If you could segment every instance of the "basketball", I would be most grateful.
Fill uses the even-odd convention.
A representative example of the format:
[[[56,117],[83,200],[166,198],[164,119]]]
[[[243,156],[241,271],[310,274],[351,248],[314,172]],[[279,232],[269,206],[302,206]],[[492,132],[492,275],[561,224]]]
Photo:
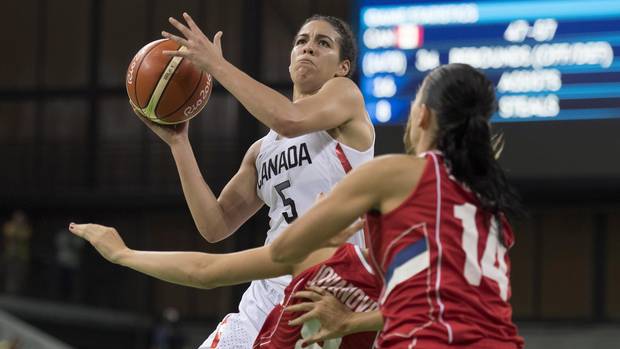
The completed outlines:
[[[161,51],[168,50],[181,50],[185,49],[170,39],[161,39],[152,42],[141,48],[131,61],[126,74],[126,87],[130,102],[144,117],[155,123],[167,125],[176,124],[191,119],[201,111],[207,103],[212,90],[212,76],[196,68],[191,62],[180,57],[172,57],[164,55]]]

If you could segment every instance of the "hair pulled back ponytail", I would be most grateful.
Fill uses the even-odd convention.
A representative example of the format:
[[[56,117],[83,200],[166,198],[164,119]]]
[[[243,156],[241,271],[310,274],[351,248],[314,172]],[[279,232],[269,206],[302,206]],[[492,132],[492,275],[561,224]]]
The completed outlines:
[[[509,214],[521,214],[520,200],[514,189],[509,185],[504,172],[496,160],[489,119],[497,107],[493,84],[482,73],[468,65],[462,64],[449,64],[435,69],[425,78],[422,102],[436,114],[438,130],[436,138],[437,149],[443,153],[446,163],[454,177],[473,191],[480,201],[483,208],[498,216],[502,213]]]

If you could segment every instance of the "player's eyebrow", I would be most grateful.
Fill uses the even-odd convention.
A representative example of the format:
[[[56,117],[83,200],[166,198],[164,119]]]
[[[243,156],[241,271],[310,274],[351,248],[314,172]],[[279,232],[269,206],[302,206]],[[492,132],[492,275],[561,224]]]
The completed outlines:
[[[335,40],[331,37],[325,34],[316,34],[316,37],[320,39],[326,39],[330,41],[331,42],[335,42]],[[296,41],[300,38],[309,38],[309,34],[305,33],[302,33],[295,36],[294,41]]]

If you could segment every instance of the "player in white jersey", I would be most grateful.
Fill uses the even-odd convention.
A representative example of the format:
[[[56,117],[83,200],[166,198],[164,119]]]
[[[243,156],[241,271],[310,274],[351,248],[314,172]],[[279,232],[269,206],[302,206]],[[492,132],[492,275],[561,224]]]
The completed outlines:
[[[180,31],[183,37],[163,32],[163,36],[171,39],[186,47],[185,51],[168,51],[163,53],[188,59],[199,68],[211,74],[225,88],[240,101],[254,117],[271,129],[268,135],[252,145],[246,154],[238,171],[216,198],[199,171],[188,137],[188,121],[170,128],[144,122],[170,146],[178,169],[187,202],[197,227],[203,237],[210,242],[217,242],[229,236],[266,203],[270,208],[270,228],[265,243],[275,238],[288,224],[307,211],[319,193],[326,192],[350,169],[373,157],[374,130],[367,116],[362,95],[358,87],[350,80],[356,59],[356,52],[354,38],[347,24],[337,18],[325,16],[314,16],[307,19],[295,37],[289,69],[293,87],[293,101],[248,76],[223,58],[221,48],[222,33],[218,31],[212,42],[201,31],[188,14],[183,14],[187,26],[170,17],[170,23]],[[289,278],[253,282],[242,298],[238,313],[228,314],[200,348],[250,348],[266,316],[281,299]],[[353,240],[362,243],[360,237]]]

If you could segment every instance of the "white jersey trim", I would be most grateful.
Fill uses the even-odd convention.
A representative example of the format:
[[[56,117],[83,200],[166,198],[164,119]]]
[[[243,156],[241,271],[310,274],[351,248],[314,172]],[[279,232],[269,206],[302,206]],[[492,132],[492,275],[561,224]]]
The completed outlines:
[[[442,254],[441,233],[440,235],[441,227],[441,180],[438,161],[435,152],[429,152],[428,154],[433,160],[436,178],[436,191],[437,195],[436,213],[435,238],[438,252],[437,255],[437,269],[435,289],[437,303],[439,307],[438,318],[439,322],[446,327],[448,334],[448,343],[452,343],[453,339],[452,330],[451,326],[442,318],[445,310],[445,304],[441,301],[440,290]]]
[[[353,245],[354,247],[354,249],[360,260],[362,264],[365,268],[371,275],[375,275],[373,268],[370,265],[364,256],[363,252],[359,246],[357,245]]]

